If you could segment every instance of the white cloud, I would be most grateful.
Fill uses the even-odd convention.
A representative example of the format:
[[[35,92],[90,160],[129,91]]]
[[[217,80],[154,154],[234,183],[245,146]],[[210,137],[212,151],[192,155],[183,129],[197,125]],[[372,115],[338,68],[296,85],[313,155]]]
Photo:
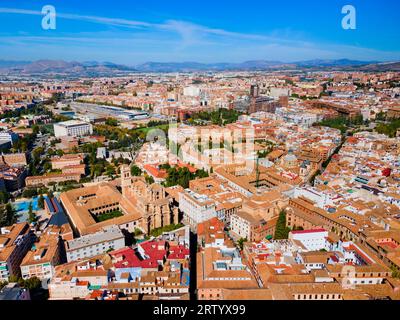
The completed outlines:
[[[30,36],[25,34],[0,37],[3,42],[2,48],[7,43],[18,43],[20,47],[24,47],[24,42],[38,45],[39,43],[50,48],[60,47],[58,52],[63,52],[62,47],[74,47],[79,45],[83,48],[88,47],[99,46],[99,50],[93,53],[101,56],[101,50],[110,50],[118,47],[115,57],[122,56],[127,57],[130,53],[138,56],[137,50],[142,50],[142,56],[153,60],[159,57],[167,57],[201,61],[206,62],[219,61],[236,61],[254,59],[266,59],[286,61],[292,61],[317,58],[338,58],[394,60],[399,57],[399,52],[388,52],[353,46],[328,43],[319,43],[303,40],[306,36],[302,33],[290,29],[280,30],[273,30],[268,34],[239,33],[178,20],[169,20],[159,23],[152,23],[134,20],[64,13],[57,12],[57,18],[89,22],[119,28],[119,30],[111,29],[102,36],[101,32],[76,33],[71,35],[45,36]],[[0,8],[0,14],[43,15],[40,11],[11,8]],[[107,48],[110,44],[114,48]],[[35,49],[30,48],[30,52]],[[163,52],[158,52],[155,48]]]

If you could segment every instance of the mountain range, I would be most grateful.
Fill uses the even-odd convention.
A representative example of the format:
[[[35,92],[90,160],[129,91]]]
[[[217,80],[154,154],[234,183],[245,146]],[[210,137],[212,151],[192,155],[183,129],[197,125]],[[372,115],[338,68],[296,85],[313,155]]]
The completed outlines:
[[[314,60],[302,61],[287,63],[278,61],[260,60],[253,60],[240,63],[220,63],[178,62],[149,62],[133,66],[129,66],[107,62],[89,61],[83,62],[55,60],[19,61],[0,60],[0,74],[5,75],[56,75],[79,76],[89,76],[114,75],[123,73],[140,72],[185,72],[220,71],[239,71],[296,70],[347,70],[352,71],[356,70],[365,71],[400,71],[400,62],[381,63],[377,61],[362,61],[345,59],[331,60],[325,60],[318,59]]]

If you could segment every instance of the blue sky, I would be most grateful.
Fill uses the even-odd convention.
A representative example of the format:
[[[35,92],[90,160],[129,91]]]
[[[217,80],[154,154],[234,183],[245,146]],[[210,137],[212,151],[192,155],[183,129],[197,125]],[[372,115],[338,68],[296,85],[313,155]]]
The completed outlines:
[[[109,61],[131,65],[149,61],[172,62],[192,61],[205,62],[237,62],[262,59],[288,62],[312,59],[332,59],[343,58],[388,61],[400,60],[399,20],[400,0],[329,0],[325,1],[275,0],[230,1],[226,0],[203,1],[185,0],[132,0],[128,1],[118,0],[107,1],[77,0],[15,1],[1,0],[0,5],[0,59],[15,60],[58,59],[82,61]],[[341,8],[349,3],[357,9],[357,30],[344,30],[341,25],[342,17]],[[41,26],[42,17],[41,10],[44,5],[54,5],[57,15],[57,30],[43,30]]]

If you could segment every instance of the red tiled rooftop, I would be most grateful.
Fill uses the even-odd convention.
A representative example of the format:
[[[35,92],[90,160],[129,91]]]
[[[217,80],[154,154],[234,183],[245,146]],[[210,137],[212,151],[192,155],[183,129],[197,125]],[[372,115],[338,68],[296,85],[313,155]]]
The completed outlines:
[[[159,169],[154,166],[147,164],[143,166],[145,167],[144,168],[148,173],[157,178],[163,179],[167,177],[167,171],[164,169],[159,170]]]
[[[384,246],[388,246],[390,248],[395,249],[399,247],[397,244],[391,241],[386,241],[388,242],[379,242],[380,245]]]
[[[143,260],[140,259],[138,254],[136,254],[135,250],[131,248],[124,248],[110,253],[113,257],[118,258],[123,257],[123,260],[118,262],[114,263],[115,268],[128,268],[132,267],[151,268],[158,268],[158,261],[162,261],[166,255],[165,245],[165,241],[151,241],[140,244],[148,258]],[[159,250],[159,246],[163,248],[162,250]]]
[[[199,235],[201,235],[205,233],[206,231],[209,232],[211,226],[212,227],[214,232],[221,230],[222,231],[224,230],[224,226],[223,222],[216,217],[214,217],[202,223],[199,223],[197,227],[198,236]]]
[[[188,164],[180,162],[179,163],[178,161],[177,166],[181,168],[185,167],[188,168],[191,173],[195,173],[197,170],[197,169]]]
[[[186,259],[184,258],[190,254],[189,249],[181,245],[177,245],[179,246],[171,246],[169,249],[170,255],[169,253],[168,259]]]
[[[318,229],[303,230],[291,231],[292,234],[302,234],[311,233],[326,232],[326,230],[322,228]]]

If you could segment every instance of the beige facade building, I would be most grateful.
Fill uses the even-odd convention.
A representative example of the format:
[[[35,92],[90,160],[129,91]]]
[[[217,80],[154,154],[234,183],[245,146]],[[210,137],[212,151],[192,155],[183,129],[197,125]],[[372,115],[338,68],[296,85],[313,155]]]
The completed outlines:
[[[21,223],[19,224],[15,224],[11,226],[1,228],[0,239],[0,281],[8,281],[10,276],[20,276],[20,265],[24,257],[30,248],[33,241],[33,235],[29,227],[28,223]]]
[[[45,233],[47,234],[42,235],[39,242],[35,243],[32,248],[25,256],[21,264],[21,274],[23,279],[28,279],[34,276],[42,280],[47,279],[51,279],[54,274],[54,269],[61,261],[60,248],[60,244],[58,234]]]

